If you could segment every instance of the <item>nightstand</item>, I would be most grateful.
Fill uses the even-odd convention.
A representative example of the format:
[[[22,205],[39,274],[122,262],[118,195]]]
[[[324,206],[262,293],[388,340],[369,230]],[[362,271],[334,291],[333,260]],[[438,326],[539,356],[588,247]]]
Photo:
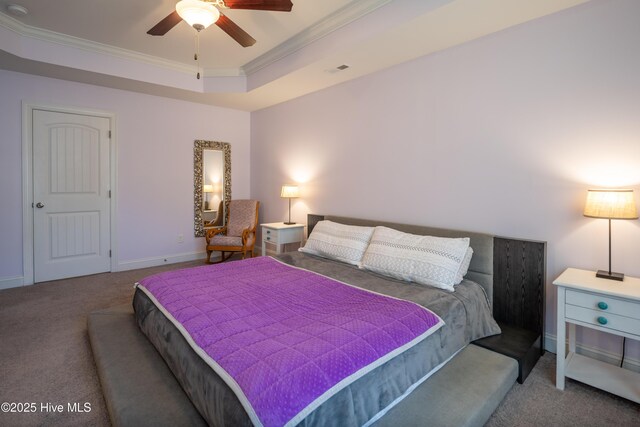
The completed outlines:
[[[636,402],[640,403],[640,374],[632,371],[577,354],[575,333],[576,325],[636,340],[640,339],[640,279],[626,276],[622,282],[596,278],[596,272],[569,268],[553,282],[557,287],[558,302],[557,317],[557,361],[556,384],[558,389],[563,390],[565,385],[565,377],[571,378]],[[568,324],[569,351],[565,358],[566,324]]]
[[[266,255],[266,244],[269,243],[276,245],[276,253],[279,254],[282,252],[282,245],[289,243],[299,243],[301,246],[304,239],[304,224],[290,224],[290,225],[281,222],[277,223],[271,223],[261,224],[262,230],[262,256]]]

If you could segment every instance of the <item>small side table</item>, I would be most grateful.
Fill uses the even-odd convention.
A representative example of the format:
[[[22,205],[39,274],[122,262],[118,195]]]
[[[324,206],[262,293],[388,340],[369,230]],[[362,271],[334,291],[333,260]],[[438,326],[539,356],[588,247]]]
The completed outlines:
[[[276,253],[279,254],[282,252],[282,245],[289,243],[296,243],[303,244],[305,224],[294,224],[288,225],[280,222],[278,223],[271,223],[261,224],[262,230],[262,256],[266,255],[266,244],[269,243],[275,244],[276,248]]]
[[[596,360],[576,353],[576,340],[575,333],[576,325],[636,340],[640,340],[640,279],[626,276],[622,282],[599,278],[591,271],[569,268],[552,283],[557,286],[557,360],[556,387],[563,391],[565,384],[565,377],[571,378],[636,402],[640,403],[640,374],[623,368]],[[566,324],[568,324],[569,351],[565,358]]]
[[[518,384],[524,382],[544,352],[544,333],[546,265],[546,242],[498,237],[493,238],[493,316],[502,330],[501,334],[487,337],[474,341],[474,344],[515,359],[518,363]]]

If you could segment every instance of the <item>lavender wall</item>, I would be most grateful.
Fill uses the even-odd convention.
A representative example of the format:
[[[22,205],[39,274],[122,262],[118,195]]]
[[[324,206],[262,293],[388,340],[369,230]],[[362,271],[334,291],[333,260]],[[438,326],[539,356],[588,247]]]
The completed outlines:
[[[165,257],[170,261],[194,257],[204,249],[203,238],[193,238],[193,142],[196,138],[230,142],[232,146],[232,189],[234,198],[249,197],[250,113],[118,90],[4,71],[0,72],[0,234],[0,284],[19,281],[23,271],[22,256],[22,189],[21,184],[22,102],[108,111],[116,114],[116,138],[118,153],[118,170],[117,207],[119,268],[133,268],[163,262]],[[184,243],[178,243],[177,234],[184,234]]]
[[[278,197],[281,184],[300,181],[302,197],[293,204],[293,219],[304,223],[307,212],[336,214],[477,231],[548,242],[547,332],[555,336],[555,291],[552,280],[568,266],[589,269],[605,268],[607,261],[607,222],[581,216],[587,188],[599,186],[633,187],[640,199],[640,49],[639,2],[633,0],[601,1],[578,7],[252,114],[251,121],[251,195],[264,203],[264,221],[281,221],[286,216],[287,202]],[[640,221],[616,221],[613,227],[613,269],[640,277]],[[621,340],[582,331],[578,338],[585,346],[618,354]],[[640,360],[640,346],[628,346],[628,357]]]

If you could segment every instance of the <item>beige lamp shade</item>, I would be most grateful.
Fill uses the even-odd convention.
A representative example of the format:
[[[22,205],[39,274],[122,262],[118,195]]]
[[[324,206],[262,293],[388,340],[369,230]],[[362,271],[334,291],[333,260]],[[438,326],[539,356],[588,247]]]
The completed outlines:
[[[281,198],[298,198],[299,196],[299,187],[296,185],[283,185],[282,187],[281,194]]]
[[[213,185],[209,184],[207,184],[203,186],[203,192],[206,193],[212,193],[214,192]]]
[[[584,210],[584,216],[596,218],[619,219],[637,219],[638,215],[634,198],[634,194],[632,189],[611,189],[607,190],[588,190],[587,198]]]

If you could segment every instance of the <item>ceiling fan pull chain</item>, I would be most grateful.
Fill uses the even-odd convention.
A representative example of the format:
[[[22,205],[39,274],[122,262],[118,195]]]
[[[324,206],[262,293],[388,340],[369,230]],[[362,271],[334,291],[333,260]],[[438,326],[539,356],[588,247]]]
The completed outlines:
[[[196,52],[194,55],[194,60],[196,61],[197,75],[197,79],[200,79],[200,68],[199,53],[200,49],[199,44],[199,32],[200,31],[196,32],[196,41],[195,39],[196,45]]]

